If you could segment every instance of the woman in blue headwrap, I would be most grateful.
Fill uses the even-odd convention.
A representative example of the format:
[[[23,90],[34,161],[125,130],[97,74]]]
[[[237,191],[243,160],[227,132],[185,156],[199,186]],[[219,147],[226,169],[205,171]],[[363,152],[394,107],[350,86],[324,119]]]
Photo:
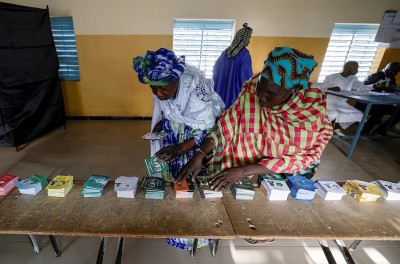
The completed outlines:
[[[168,181],[173,181],[181,167],[193,156],[193,149],[199,146],[214,124],[216,119],[221,113],[224,106],[220,98],[214,91],[210,83],[198,69],[193,66],[185,64],[185,56],[177,58],[173,51],[163,48],[156,51],[148,51],[145,55],[137,57],[133,59],[133,68],[138,74],[139,81],[145,84],[149,84],[154,95],[154,106],[152,122],[152,129],[165,132],[166,136],[161,140],[152,142],[152,154],[161,160],[169,163],[169,171],[163,175]]]
[[[210,81],[207,80],[202,72],[193,66],[185,64],[185,56],[178,57],[171,51],[163,47],[156,51],[148,51],[145,55],[137,57],[133,59],[133,68],[138,74],[139,81],[145,84],[149,84],[154,95],[154,107],[152,121],[152,128],[153,132],[162,131],[167,135],[161,140],[151,142],[151,154],[161,160],[168,162],[169,170],[162,176],[168,181],[173,181],[184,164],[193,157],[194,150],[200,146],[203,140],[214,125],[217,117],[221,115],[224,105],[220,97],[214,91]],[[170,245],[189,250],[192,250],[192,240],[186,239],[172,239],[166,239]],[[198,248],[209,243],[208,238],[199,240]]]

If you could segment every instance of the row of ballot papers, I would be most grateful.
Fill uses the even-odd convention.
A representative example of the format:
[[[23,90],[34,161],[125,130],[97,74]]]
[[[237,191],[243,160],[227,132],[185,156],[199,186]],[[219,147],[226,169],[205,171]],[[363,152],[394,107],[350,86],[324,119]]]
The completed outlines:
[[[400,200],[400,183],[395,183],[379,180],[372,182],[368,182],[356,180],[348,180],[342,187],[334,181],[330,180],[321,180],[313,181],[301,176],[288,177],[287,182],[283,180],[273,180],[265,178],[260,182],[263,187],[262,190],[266,193],[269,200],[287,200],[288,194],[289,194],[296,200],[311,201],[314,197],[315,193],[319,195],[326,200],[341,200],[346,193],[350,195],[360,202],[375,201],[380,197],[386,200]]]
[[[282,179],[271,179],[263,176],[261,181],[262,189],[267,195],[269,200],[287,200],[289,193],[294,199],[309,201],[313,199],[316,193],[326,200],[340,200],[347,193],[360,202],[375,201],[380,197],[386,200],[400,200],[400,183],[396,183],[380,180],[372,182],[368,182],[356,180],[348,180],[342,187],[334,181],[330,180],[323,180],[313,181],[303,176],[289,176],[286,181]],[[31,175],[26,179],[18,182],[18,177],[10,174],[0,175],[0,195],[6,195],[14,186],[19,188],[20,192],[24,194],[36,195],[42,189],[47,188],[49,196],[64,197],[71,189],[73,185],[73,176],[56,175],[47,185],[47,177],[38,175]],[[146,198],[155,199],[163,199],[166,182],[163,178],[149,176],[144,178],[142,182],[142,186],[146,193]],[[115,180],[114,190],[117,192],[117,197],[134,198],[135,196],[138,184],[138,177],[133,177],[121,176]],[[100,197],[106,184],[110,178],[106,176],[92,175],[84,184],[84,188],[82,194],[86,197]],[[247,200],[252,200],[254,195],[254,189],[252,179],[245,178],[240,181],[233,184],[231,187],[232,192],[236,199]],[[197,177],[200,195],[204,198],[217,198],[222,197],[222,191],[211,190],[208,177]],[[174,182],[174,189],[176,198],[192,198],[195,190],[194,184],[189,178],[180,185]]]

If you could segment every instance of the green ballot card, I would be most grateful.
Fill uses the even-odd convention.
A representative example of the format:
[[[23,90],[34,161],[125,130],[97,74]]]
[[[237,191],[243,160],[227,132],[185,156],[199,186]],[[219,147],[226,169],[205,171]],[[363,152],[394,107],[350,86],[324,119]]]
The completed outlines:
[[[147,170],[150,176],[168,170],[168,164],[154,157],[150,157],[150,158],[145,159],[145,162]]]

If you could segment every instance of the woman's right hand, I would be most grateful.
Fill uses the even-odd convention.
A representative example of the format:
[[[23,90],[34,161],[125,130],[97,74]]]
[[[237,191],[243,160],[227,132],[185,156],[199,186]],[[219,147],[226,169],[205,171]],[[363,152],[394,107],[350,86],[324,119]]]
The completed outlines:
[[[160,150],[153,155],[158,159],[168,163],[174,161],[178,156],[182,154],[182,151],[180,145],[174,145],[166,147],[165,147]]]
[[[191,178],[193,182],[194,182],[201,170],[202,164],[203,159],[204,157],[203,153],[195,151],[194,155],[191,160],[190,160],[184,165],[180,171],[176,180],[180,185],[186,178],[192,177]]]

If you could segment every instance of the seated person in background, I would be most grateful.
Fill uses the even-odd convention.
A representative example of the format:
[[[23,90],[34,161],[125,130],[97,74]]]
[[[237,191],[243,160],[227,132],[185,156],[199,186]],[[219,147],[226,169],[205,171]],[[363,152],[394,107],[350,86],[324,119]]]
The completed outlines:
[[[173,181],[181,167],[193,156],[194,151],[202,142],[214,125],[216,119],[222,112],[224,105],[220,97],[214,91],[211,85],[200,70],[190,65],[186,65],[184,56],[177,58],[174,52],[162,48],[154,52],[149,50],[144,56],[139,56],[133,59],[133,68],[138,74],[139,82],[149,85],[154,95],[153,99],[154,103],[154,107],[152,121],[152,130],[155,132],[163,131],[166,135],[163,139],[151,142],[151,154],[164,161],[169,163],[169,171],[162,175],[168,181]],[[187,250],[191,250],[193,245],[193,239],[170,238],[166,240],[168,244]],[[197,247],[201,247],[211,242],[211,239],[199,239]]]
[[[262,72],[255,75],[243,85],[243,89],[236,102],[221,117],[217,122],[212,131],[196,151],[193,157],[180,171],[178,181],[182,181],[188,177],[196,178],[201,169],[204,158],[210,153],[211,161],[207,164],[208,174],[212,177],[211,184],[212,189],[227,188],[233,183],[247,176],[263,174],[280,174],[303,175],[310,178],[314,175],[317,169],[321,155],[332,135],[332,125],[328,118],[326,108],[326,96],[319,88],[309,82],[310,75],[318,63],[309,55],[288,47],[277,47],[270,52],[267,58]]]
[[[252,77],[252,63],[250,53],[246,47],[249,45],[251,36],[253,30],[244,23],[242,29],[238,30],[231,44],[220,56],[216,62],[213,69],[213,73],[214,89],[221,97],[225,104],[227,109],[235,102],[241,90],[243,83]]]
[[[374,91],[380,91],[393,92],[395,87],[396,87],[396,76],[400,70],[400,63],[398,62],[391,62],[386,65],[384,69],[376,73],[370,75],[366,77],[366,79],[362,82],[366,85],[373,85]]]
[[[373,105],[369,113],[370,116],[363,129],[361,134],[370,134],[371,130],[374,134],[386,135],[389,130],[400,121],[400,106],[390,105]],[[364,81],[364,85],[373,85],[374,91],[394,93],[396,85],[396,76],[400,70],[400,62],[391,62],[382,70],[376,73],[369,75]],[[380,124],[381,120],[384,115],[392,115],[389,119],[373,131],[374,126]],[[366,105],[365,103],[357,102],[355,106],[358,110],[365,111]]]
[[[359,64],[355,61],[349,61],[344,64],[343,69],[341,73],[335,73],[327,76],[321,86],[323,91],[330,90],[338,92],[342,91],[361,90],[368,90],[372,89],[372,86],[367,86],[362,83],[356,76],[358,70]],[[347,99],[332,95],[327,95],[327,106],[328,116],[330,121],[335,121],[344,129],[348,128],[352,124],[361,121],[363,113],[347,103]],[[343,134],[339,128],[334,131],[338,134]]]

